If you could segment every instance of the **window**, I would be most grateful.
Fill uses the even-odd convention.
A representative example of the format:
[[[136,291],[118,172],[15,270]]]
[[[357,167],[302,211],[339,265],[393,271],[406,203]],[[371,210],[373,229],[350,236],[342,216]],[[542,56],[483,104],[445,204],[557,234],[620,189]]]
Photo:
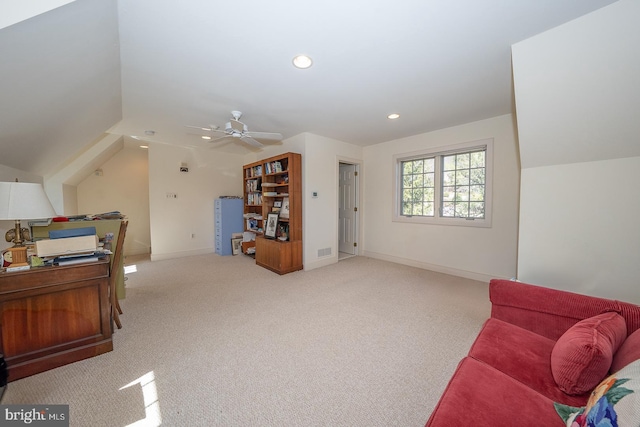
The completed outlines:
[[[492,140],[482,140],[434,150],[394,156],[394,164],[397,180],[394,197],[394,221],[431,223],[491,227],[491,178]]]

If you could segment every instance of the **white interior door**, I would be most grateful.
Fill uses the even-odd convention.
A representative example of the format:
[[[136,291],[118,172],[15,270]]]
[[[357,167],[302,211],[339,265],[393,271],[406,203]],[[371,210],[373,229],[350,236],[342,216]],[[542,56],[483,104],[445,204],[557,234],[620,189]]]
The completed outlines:
[[[348,254],[356,254],[356,229],[357,209],[356,200],[356,181],[357,177],[356,170],[356,165],[351,164],[339,163],[339,211],[338,215],[339,227],[339,251]]]

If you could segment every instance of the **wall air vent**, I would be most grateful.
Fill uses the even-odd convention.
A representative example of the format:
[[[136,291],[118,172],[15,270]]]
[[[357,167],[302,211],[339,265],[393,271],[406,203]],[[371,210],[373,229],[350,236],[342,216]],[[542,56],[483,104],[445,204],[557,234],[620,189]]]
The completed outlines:
[[[321,257],[330,256],[332,252],[331,251],[331,247],[329,247],[327,248],[319,249],[318,252],[318,257]]]

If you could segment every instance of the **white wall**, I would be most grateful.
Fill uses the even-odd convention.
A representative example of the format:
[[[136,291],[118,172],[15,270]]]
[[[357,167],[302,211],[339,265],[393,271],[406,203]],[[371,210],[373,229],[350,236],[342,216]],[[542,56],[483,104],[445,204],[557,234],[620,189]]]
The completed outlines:
[[[123,149],[124,145],[124,139],[121,135],[104,134],[89,144],[69,159],[53,173],[46,175],[44,184],[45,190],[54,208],[59,215],[75,215],[88,212],[78,212],[76,186],[92,173],[96,169],[106,162]]]
[[[62,184],[63,206],[63,210],[64,214],[68,216],[73,215],[77,215],[82,212],[78,210],[78,202],[77,187],[73,185],[67,184]]]
[[[516,268],[518,222],[519,172],[516,136],[512,115],[498,117],[393,141],[364,148],[364,167],[366,179],[364,215],[365,255],[442,272],[485,281],[495,277],[509,278],[515,276]],[[412,152],[433,147],[440,147],[489,138],[494,138],[493,201],[492,228],[392,222],[394,174],[393,155]]]
[[[150,143],[149,154],[149,193],[151,248],[151,260],[158,260],[214,252],[214,200],[221,196],[242,196],[243,183],[242,170],[244,156],[206,148],[192,149],[182,147]],[[188,164],[189,173],[181,173],[178,168],[184,162]],[[167,192],[176,194],[177,198],[167,198]]]
[[[640,261],[640,238],[637,214],[640,203],[640,122],[637,115],[640,110],[640,27],[637,22],[640,11],[640,1],[621,0],[597,11],[513,46],[513,64],[522,170],[518,276],[521,281],[639,303],[637,284]]]
[[[77,185],[77,198],[78,212],[82,214],[94,214],[115,211],[119,211],[126,215],[129,221],[124,247],[124,255],[134,255],[150,253],[151,242],[150,235],[149,200],[148,157],[147,150],[131,146],[125,146],[124,148],[99,167],[103,175],[92,174]]]
[[[304,265],[307,270],[338,262],[338,176],[340,160],[346,160],[361,164],[363,156],[363,147],[312,134],[306,133],[306,155],[303,159],[304,178],[303,183],[304,251]],[[318,258],[318,250],[331,248],[331,255]],[[314,191],[318,192],[318,198],[311,197]],[[360,178],[360,183],[364,182],[364,174]]]
[[[638,280],[640,276],[640,227],[637,222],[640,203],[638,188],[640,180],[640,157],[522,169],[522,185],[520,231],[520,241],[518,277],[524,281],[585,294],[614,298],[636,303],[640,303]]]

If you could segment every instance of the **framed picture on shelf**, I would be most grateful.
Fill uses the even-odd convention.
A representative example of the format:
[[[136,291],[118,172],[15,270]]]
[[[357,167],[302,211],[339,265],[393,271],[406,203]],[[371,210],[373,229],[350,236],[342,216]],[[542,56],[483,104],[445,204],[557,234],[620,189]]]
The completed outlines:
[[[284,218],[289,218],[289,197],[284,197],[282,202],[282,206],[280,212],[280,216]]]
[[[282,206],[282,201],[274,201],[274,205],[272,206],[279,208],[283,207]]]
[[[266,225],[264,230],[264,234],[265,238],[274,239],[276,238],[277,227],[278,221],[278,213],[268,213]]]

